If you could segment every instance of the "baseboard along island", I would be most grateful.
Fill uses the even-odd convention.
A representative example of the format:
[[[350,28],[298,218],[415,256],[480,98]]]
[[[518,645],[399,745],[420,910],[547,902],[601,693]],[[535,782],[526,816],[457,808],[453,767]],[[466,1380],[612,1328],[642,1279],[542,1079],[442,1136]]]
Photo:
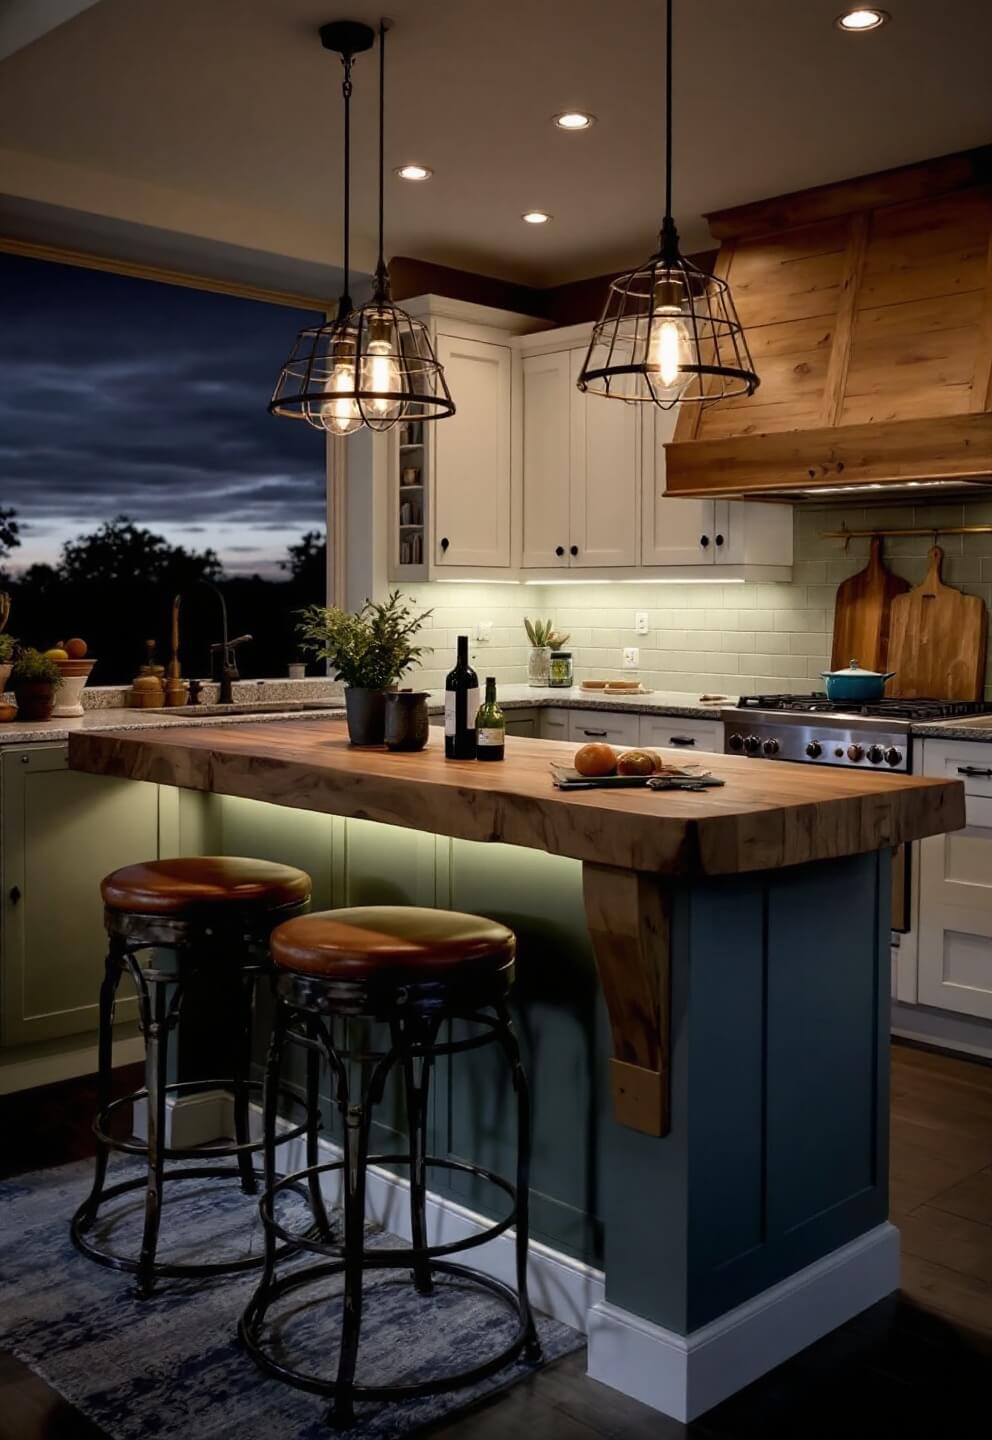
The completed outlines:
[[[964,792],[960,782],[714,755],[704,757],[723,787],[687,793],[640,790],[561,792],[551,785],[550,762],[570,763],[573,746],[511,736],[503,765],[446,762],[435,735],[426,751],[409,755],[348,746],[344,720],[319,718],[210,727],[78,732],[69,738],[70,769],[198,792],[214,810],[195,842],[315,866],[319,904],[406,900],[489,914],[512,926],[520,940],[516,1011],[534,1082],[534,1234],[549,1250],[534,1263],[587,1297],[591,1375],[682,1420],[693,1417],[898,1287],[898,1234],[888,1222],[889,869],[894,845],[964,826]],[[433,1154],[460,1153],[490,1165],[509,1143],[505,1103],[482,1066],[470,1082],[438,1099]],[[336,818],[318,833],[309,815],[289,829],[272,807]],[[538,1303],[555,1306],[553,1286],[537,1284]],[[472,1194],[451,1193],[449,1201],[481,1209]]]

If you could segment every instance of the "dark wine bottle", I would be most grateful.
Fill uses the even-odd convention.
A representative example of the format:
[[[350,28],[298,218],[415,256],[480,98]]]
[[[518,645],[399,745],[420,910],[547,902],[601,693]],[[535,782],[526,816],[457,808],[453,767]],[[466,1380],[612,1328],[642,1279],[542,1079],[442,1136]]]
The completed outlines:
[[[447,674],[445,692],[445,755],[447,759],[475,759],[477,749],[476,718],[479,707],[479,685],[477,673],[469,666],[468,636],[459,636],[457,640],[457,659],[455,667]]]
[[[476,721],[477,737],[477,760],[482,761],[496,761],[503,760],[505,756],[505,718],[496,698],[496,682],[494,677],[487,677],[484,702],[479,709]]]

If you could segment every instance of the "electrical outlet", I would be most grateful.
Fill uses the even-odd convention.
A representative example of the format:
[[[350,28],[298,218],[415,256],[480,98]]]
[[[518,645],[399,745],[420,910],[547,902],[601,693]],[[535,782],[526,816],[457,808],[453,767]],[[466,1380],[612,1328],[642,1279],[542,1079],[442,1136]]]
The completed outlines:
[[[476,642],[486,644],[490,643],[492,639],[493,627],[493,621],[480,621],[476,624],[474,638]]]
[[[639,635],[647,635],[649,632],[649,619],[648,612],[635,612],[634,623],[635,633]]]
[[[633,646],[623,647],[623,668],[630,670],[639,669],[639,648]]]

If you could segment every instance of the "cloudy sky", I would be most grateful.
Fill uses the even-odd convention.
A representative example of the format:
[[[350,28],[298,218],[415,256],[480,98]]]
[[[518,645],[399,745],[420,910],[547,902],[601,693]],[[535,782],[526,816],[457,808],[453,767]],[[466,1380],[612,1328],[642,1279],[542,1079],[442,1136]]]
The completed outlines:
[[[303,311],[68,266],[0,254],[0,506],[17,508],[23,541],[6,562],[13,571],[39,560],[55,561],[62,543],[122,513],[174,541],[193,548],[215,547],[229,572],[277,574],[277,561],[304,531],[325,526],[323,438],[305,423],[270,417],[265,409],[280,365],[297,330],[314,319]]]

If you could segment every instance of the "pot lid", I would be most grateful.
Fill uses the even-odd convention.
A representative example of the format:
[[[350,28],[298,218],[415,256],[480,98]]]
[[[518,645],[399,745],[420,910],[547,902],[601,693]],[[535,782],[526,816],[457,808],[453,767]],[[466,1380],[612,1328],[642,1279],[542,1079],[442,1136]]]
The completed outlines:
[[[835,677],[875,678],[884,679],[891,678],[895,672],[879,672],[861,667],[856,659],[852,659],[849,666],[845,669],[821,672],[822,678]]]

